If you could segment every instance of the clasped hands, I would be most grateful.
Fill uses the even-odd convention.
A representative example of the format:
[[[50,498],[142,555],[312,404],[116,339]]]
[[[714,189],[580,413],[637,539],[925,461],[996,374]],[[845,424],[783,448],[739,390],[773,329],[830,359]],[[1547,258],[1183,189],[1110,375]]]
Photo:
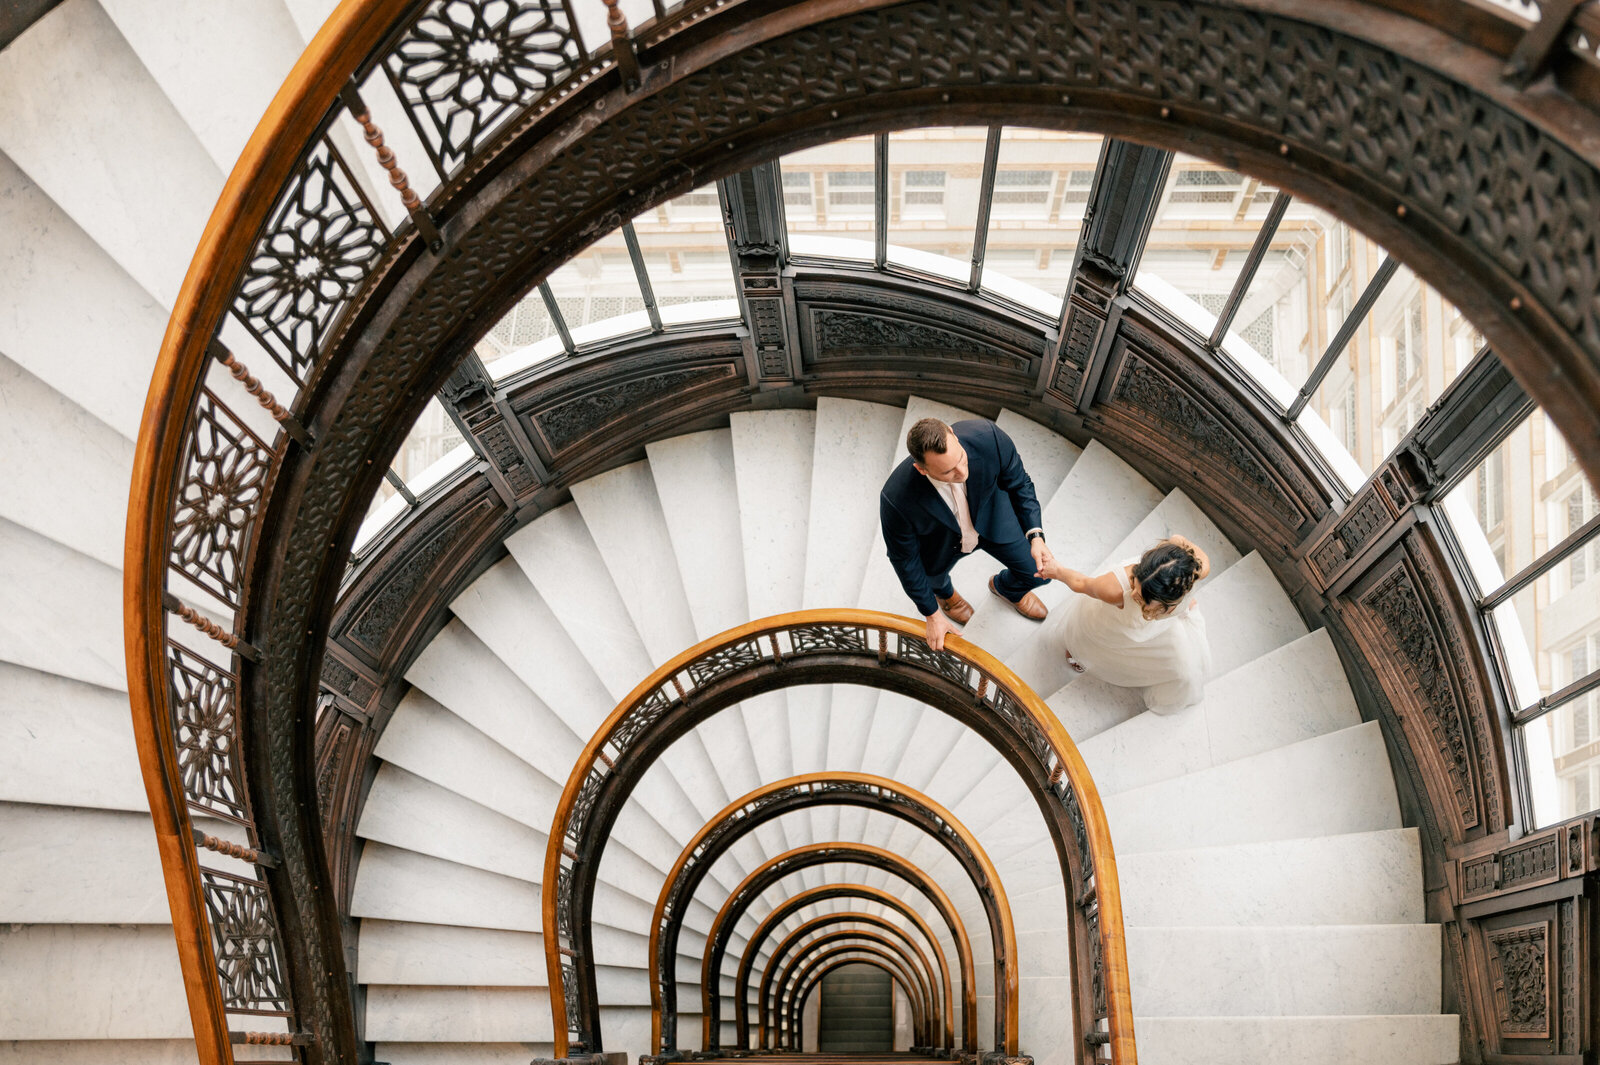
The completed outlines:
[[[925,617],[926,625],[925,640],[933,651],[943,651],[945,636],[958,630],[942,610],[936,607],[935,611]],[[1030,552],[1036,565],[1035,576],[1048,579],[1053,576],[1052,569],[1056,564],[1055,559],[1043,538],[1039,537],[1030,542]]]

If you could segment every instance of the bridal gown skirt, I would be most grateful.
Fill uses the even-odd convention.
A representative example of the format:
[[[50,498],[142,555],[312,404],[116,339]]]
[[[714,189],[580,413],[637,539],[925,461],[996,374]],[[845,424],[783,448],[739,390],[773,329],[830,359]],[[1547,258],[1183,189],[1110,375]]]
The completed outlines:
[[[1094,678],[1118,686],[1141,689],[1147,708],[1158,713],[1171,713],[1199,702],[1212,664],[1204,617],[1193,599],[1181,603],[1176,614],[1147,622],[1133,605],[1123,577],[1125,607],[1120,609],[1085,595],[1072,595],[1057,608],[1061,615],[1057,630],[1059,642]]]

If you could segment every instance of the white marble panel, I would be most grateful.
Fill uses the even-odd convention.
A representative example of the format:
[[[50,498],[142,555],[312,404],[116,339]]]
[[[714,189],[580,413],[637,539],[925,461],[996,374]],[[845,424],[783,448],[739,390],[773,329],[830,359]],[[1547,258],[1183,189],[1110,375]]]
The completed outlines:
[[[522,1038],[540,1041],[553,1039],[552,1018],[548,994],[544,988],[432,987],[373,985],[367,988],[366,1013],[366,1035],[376,1041],[455,1042],[512,1042]]]
[[[111,689],[126,691],[122,620],[122,579],[116,569],[0,518],[0,661]]]
[[[133,446],[130,441],[9,359],[0,356],[0,480],[6,487],[0,494],[0,516],[119,570],[122,564],[128,487],[131,478]]]
[[[350,913],[354,916],[399,921],[535,932],[541,928],[540,886],[370,841],[364,849],[357,872]]]
[[[1460,1020],[1456,1015],[1422,1014],[1378,1016],[1226,1017],[1139,1017],[1137,1024],[1139,1060],[1146,1065],[1236,1065],[1240,1061],[1291,1063],[1295,1065],[1348,1065],[1353,1062],[1382,1060],[1387,1065],[1453,1065],[1460,1060]]]
[[[192,1033],[175,941],[170,926],[46,925],[18,926],[0,924],[0,1049],[10,1040],[191,1039]]]
[[[1140,1017],[1277,1016],[1432,1013],[1440,1006],[1440,927],[1436,925],[1373,925],[1271,928],[1136,928],[1128,930],[1128,960]]]
[[[541,879],[547,832],[524,824],[414,774],[391,762],[382,762],[362,811],[357,833],[363,838],[536,883]]]
[[[1415,924],[1424,921],[1421,855],[1417,829],[1393,829],[1310,838],[1117,856],[1127,926],[1325,925],[1330,924]]]
[[[123,810],[146,810],[147,800],[138,763],[127,696],[121,692],[0,662],[0,800]]]
[[[1080,747],[1089,738],[1147,711],[1138,690],[1113,686],[1085,675],[1077,677],[1048,696],[1046,702],[1074,740]]]
[[[1036,497],[1042,509],[1047,505],[1083,451],[1065,437],[1026,417],[1009,410],[1002,410],[994,423],[1012,439],[1034,484]]]
[[[1197,586],[1194,600],[1206,618],[1212,653],[1213,676],[1220,676],[1305,634],[1307,630],[1305,623],[1260,555],[1252,552],[1237,564],[1218,576]]]
[[[397,922],[369,918],[360,922],[358,979],[366,984],[508,986],[541,987],[548,984],[542,937],[539,933]]]
[[[717,429],[647,444],[650,471],[654,480],[683,588],[699,639],[704,639],[749,620],[739,505],[731,430]]]
[[[750,616],[754,619],[801,608],[803,602],[816,415],[812,410],[775,410],[736,413],[730,417],[740,509],[744,562]]]
[[[0,99],[28,102],[0,113],[0,151],[5,153],[156,299],[171,307],[222,184],[223,174],[96,0],[68,0],[39,20],[0,55]]]
[[[544,515],[505,540],[508,549],[589,662],[616,703],[651,672],[653,664],[608,571],[607,566],[575,505],[566,505]]]
[[[1119,855],[1144,852],[1401,827],[1395,789],[1378,724],[1372,722],[1181,777],[1105,798],[1105,808]]]
[[[855,605],[879,520],[878,501],[889,459],[900,455],[902,409],[847,399],[820,397],[817,404],[814,453],[805,561],[806,569],[803,603],[806,608]]]
[[[613,469],[572,485],[572,496],[653,665],[660,665],[697,641],[696,632],[662,509],[648,463],[641,461]]]
[[[171,919],[154,831],[148,815],[142,813],[0,803],[0,861],[6,872],[0,879],[0,924],[170,924]]]
[[[649,976],[646,969],[632,966],[596,965],[597,999],[607,1006],[650,1006]],[[637,960],[642,964],[647,960],[644,954]]]

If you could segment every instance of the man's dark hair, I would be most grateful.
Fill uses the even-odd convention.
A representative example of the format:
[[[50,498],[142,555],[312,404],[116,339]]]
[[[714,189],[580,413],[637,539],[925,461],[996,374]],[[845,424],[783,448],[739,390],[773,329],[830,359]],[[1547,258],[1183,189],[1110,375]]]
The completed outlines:
[[[909,431],[906,440],[906,447],[913,460],[919,464],[924,463],[926,453],[930,451],[939,454],[944,454],[947,449],[946,442],[952,431],[947,424],[936,418],[929,417],[917,421]]]

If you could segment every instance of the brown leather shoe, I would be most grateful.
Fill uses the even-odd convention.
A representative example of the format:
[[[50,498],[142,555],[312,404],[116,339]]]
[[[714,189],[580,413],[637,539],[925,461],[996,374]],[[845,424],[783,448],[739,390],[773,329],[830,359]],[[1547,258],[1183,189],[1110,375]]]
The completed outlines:
[[[949,598],[936,598],[938,605],[951,620],[958,624],[966,624],[973,615],[974,609],[968,601],[964,599],[959,592],[954,590]]]
[[[1014,602],[1007,599],[996,589],[993,576],[989,581],[989,590],[998,598],[1005,602],[1025,618],[1035,621],[1042,621],[1047,617],[1048,609],[1037,596],[1031,591],[1025,594],[1021,600]]]

